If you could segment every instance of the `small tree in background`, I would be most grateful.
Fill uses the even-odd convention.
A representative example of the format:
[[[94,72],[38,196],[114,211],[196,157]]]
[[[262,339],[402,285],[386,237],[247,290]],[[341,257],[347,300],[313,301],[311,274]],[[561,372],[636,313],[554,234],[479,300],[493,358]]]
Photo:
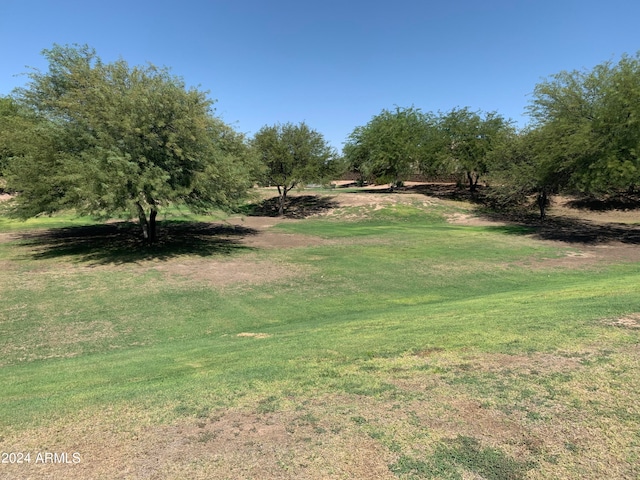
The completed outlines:
[[[375,116],[364,126],[356,127],[349,136],[343,151],[351,170],[360,174],[362,180],[367,179],[381,183],[390,183],[391,189],[402,184],[409,176],[432,165],[430,154],[433,146],[433,117],[413,107],[407,108],[396,107],[395,111],[383,109],[381,113]]]
[[[303,122],[297,125],[290,123],[262,127],[255,135],[251,143],[265,167],[265,183],[277,186],[279,195],[278,204],[279,215],[284,215],[285,206],[288,192],[297,186],[313,182],[322,182],[328,174],[335,173],[331,170],[338,160],[337,153],[328,144],[320,133],[310,128]]]
[[[498,150],[502,144],[514,130],[509,122],[495,112],[487,113],[483,117],[481,112],[474,112],[466,107],[461,109],[456,108],[445,114],[440,115],[438,121],[438,128],[442,138],[440,144],[443,148],[439,151],[440,161],[444,170],[454,173],[461,173],[466,177],[471,192],[475,192],[480,178],[489,172],[490,158],[493,152]]]

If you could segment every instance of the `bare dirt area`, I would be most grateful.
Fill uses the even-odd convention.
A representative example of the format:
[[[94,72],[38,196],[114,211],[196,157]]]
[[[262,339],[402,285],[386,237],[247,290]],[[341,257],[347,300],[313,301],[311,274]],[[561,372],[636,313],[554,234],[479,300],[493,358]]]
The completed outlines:
[[[571,269],[593,267],[615,263],[633,263],[640,262],[640,246],[627,244],[620,242],[613,242],[595,245],[578,245],[557,241],[546,241],[545,243],[556,246],[562,249],[570,248],[561,256],[554,258],[539,259],[534,262],[525,262],[518,264],[522,267],[532,270],[551,268],[556,268]]]
[[[2,243],[6,243],[14,241],[20,238],[20,234],[10,233],[0,233],[0,244]]]
[[[367,435],[352,428],[338,415],[326,415],[321,419],[303,411],[290,410],[257,414],[246,410],[230,410],[202,418],[179,421],[164,425],[153,425],[136,415],[129,416],[127,412],[104,412],[96,423],[96,418],[79,419],[71,425],[61,423],[51,427],[22,433],[20,438],[4,438],[2,450],[28,450],[34,452],[45,450],[68,453],[69,462],[65,464],[35,464],[33,456],[30,464],[0,466],[0,478],[76,479],[81,480],[128,478],[167,479],[328,479],[361,478],[394,479],[386,464],[390,459],[384,448]],[[73,463],[73,453],[77,453],[78,463]],[[123,419],[128,426],[123,428]]]
[[[606,321],[605,324],[612,326],[624,328],[629,329],[640,329],[640,312],[638,313],[634,313],[612,320]]]
[[[504,226],[509,224],[504,221],[494,220],[475,215],[468,213],[463,213],[459,212],[446,215],[445,217],[450,224],[468,226]]]
[[[217,287],[222,287],[239,284],[257,284],[271,282],[275,280],[281,281],[310,273],[297,265],[281,264],[258,260],[254,258],[246,258],[231,260],[207,259],[172,259],[151,267],[154,270],[165,273],[169,276],[180,276],[201,283]]]

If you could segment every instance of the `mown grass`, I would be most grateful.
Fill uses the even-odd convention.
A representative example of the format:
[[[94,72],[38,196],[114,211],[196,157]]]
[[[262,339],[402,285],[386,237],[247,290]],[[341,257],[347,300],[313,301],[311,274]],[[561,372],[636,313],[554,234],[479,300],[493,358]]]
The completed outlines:
[[[562,257],[568,249],[536,241],[525,235],[528,231],[509,227],[467,227],[446,224],[441,209],[397,204],[367,214],[355,221],[326,218],[289,223],[274,228],[287,233],[300,233],[332,240],[328,245],[254,252],[262,260],[300,266],[306,275],[223,288],[159,273],[147,255],[125,263],[101,261],[96,267],[81,252],[65,251],[63,255],[38,256],[42,246],[21,238],[0,244],[0,258],[6,268],[0,278],[0,425],[17,433],[72,416],[76,411],[98,411],[108,405],[145,409],[156,423],[208,415],[212,410],[247,407],[260,415],[293,408],[292,405],[319,397],[345,396],[356,402],[353,426],[380,442],[395,458],[388,470],[400,478],[460,478],[464,472],[474,472],[483,478],[522,478],[539,468],[551,479],[558,472],[596,479],[594,471],[565,459],[588,454],[586,440],[565,438],[563,451],[551,451],[565,434],[557,434],[549,445],[517,453],[510,444],[514,438],[492,438],[467,427],[456,427],[454,398],[467,398],[541,436],[545,428],[564,421],[567,426],[605,419],[621,453],[620,467],[626,476],[638,471],[630,462],[637,458],[638,439],[631,432],[640,427],[640,413],[636,407],[640,375],[632,352],[637,352],[638,330],[612,327],[607,321],[640,311],[640,267],[632,263],[565,269],[543,261]],[[488,358],[532,358],[532,367],[487,366]],[[435,398],[453,410],[443,413],[450,430],[434,427],[432,402]],[[402,415],[371,419],[367,412],[397,405]],[[547,371],[534,364],[541,355],[556,362]],[[30,229],[59,225],[38,218]],[[220,261],[220,253],[209,251],[203,261]],[[243,258],[242,248],[224,254]],[[262,333],[262,336],[238,336],[242,332]],[[561,359],[577,360],[565,369]],[[68,227],[69,217],[56,220]],[[189,256],[186,248],[175,261]]]

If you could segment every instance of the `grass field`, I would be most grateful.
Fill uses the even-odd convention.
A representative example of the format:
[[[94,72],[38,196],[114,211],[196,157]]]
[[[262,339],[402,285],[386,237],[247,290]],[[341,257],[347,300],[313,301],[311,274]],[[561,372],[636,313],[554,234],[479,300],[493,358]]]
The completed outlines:
[[[137,244],[135,226],[122,222],[103,225],[69,215],[22,224],[0,218],[0,452],[0,478],[341,479],[345,478],[454,479],[640,479],[640,246],[633,243],[570,243],[540,239],[534,227],[479,221],[453,222],[474,217],[471,205],[414,194],[349,193],[319,192],[313,202],[314,214],[302,219],[281,219],[251,215],[212,220],[176,214],[163,220],[163,244],[148,249]],[[45,452],[56,452],[58,462],[35,462]],[[19,463],[9,452],[30,454],[30,462]]]

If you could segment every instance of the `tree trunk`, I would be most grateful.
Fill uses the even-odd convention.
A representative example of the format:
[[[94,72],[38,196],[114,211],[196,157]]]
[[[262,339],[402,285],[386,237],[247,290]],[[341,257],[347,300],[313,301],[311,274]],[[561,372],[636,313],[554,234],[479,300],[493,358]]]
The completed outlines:
[[[154,244],[157,238],[157,224],[156,219],[158,211],[155,206],[151,206],[149,218],[148,220],[143,206],[138,201],[137,204],[139,221],[142,231],[144,241],[148,244]]]
[[[146,214],[143,207],[140,202],[136,202],[136,207],[137,205],[138,211],[139,223],[141,227],[144,241],[148,243],[149,241],[149,223],[147,219]]]
[[[470,192],[475,192],[477,189],[477,184],[479,179],[479,175],[476,175],[474,180],[474,176],[472,172],[467,172],[467,177],[469,182],[469,186]]]
[[[289,187],[288,189],[286,185],[282,185],[282,189],[278,184],[279,199],[278,206],[278,210],[279,216],[284,216],[284,210],[286,202],[287,194],[295,185],[295,182],[294,184]]]
[[[543,188],[539,193],[538,191],[537,201],[540,213],[540,219],[543,220],[546,218],[546,208],[549,202],[547,193],[546,188]]]
[[[151,244],[155,243],[157,239],[157,225],[156,218],[158,212],[155,207],[152,207],[150,211],[149,228],[149,236],[148,243]]]

